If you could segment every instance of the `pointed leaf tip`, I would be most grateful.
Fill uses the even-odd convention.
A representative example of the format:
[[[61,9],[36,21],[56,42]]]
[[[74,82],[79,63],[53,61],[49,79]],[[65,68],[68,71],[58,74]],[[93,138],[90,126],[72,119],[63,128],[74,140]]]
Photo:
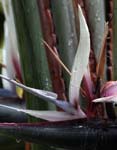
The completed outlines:
[[[9,106],[0,104],[0,107],[7,108],[12,110],[19,111],[34,117],[49,121],[64,121],[77,119],[82,118],[78,115],[73,115],[69,114],[66,112],[52,111],[40,111],[36,110],[22,109]]]
[[[116,103],[117,105],[117,95],[112,95],[114,96],[103,97],[96,99],[95,99],[92,101],[96,103],[101,102],[112,103]]]
[[[28,87],[11,79],[9,79],[9,78],[2,75],[0,75],[0,77],[8,81],[9,82],[13,83],[14,84],[17,86],[18,86],[22,88],[26,91],[38,97],[43,99],[44,100],[52,103],[61,108],[66,112],[72,114],[76,114],[76,110],[69,102],[65,101],[60,101],[55,98],[57,98],[57,94],[52,92],[41,90],[33,88]]]
[[[79,98],[79,94],[81,82],[84,74],[88,65],[90,50],[90,39],[89,32],[85,19],[83,15],[82,9],[81,8],[79,4],[79,12],[80,28],[80,39],[77,51],[73,65],[72,69],[72,73],[70,82],[69,93],[69,97],[70,101],[73,105],[78,104],[79,106],[79,101],[78,103]]]
[[[20,87],[26,91],[32,94],[41,98],[50,99],[57,99],[57,94],[53,92],[41,90],[33,88],[31,88],[20,83],[16,82],[16,81],[9,78],[0,74],[0,77],[8,81],[9,82],[13,83],[11,84],[15,84],[15,85]]]

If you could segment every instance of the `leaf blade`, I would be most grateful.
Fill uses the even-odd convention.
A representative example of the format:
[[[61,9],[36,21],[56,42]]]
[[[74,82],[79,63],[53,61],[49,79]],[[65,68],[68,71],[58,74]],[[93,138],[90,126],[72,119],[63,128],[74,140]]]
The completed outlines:
[[[79,106],[78,97],[79,99],[79,92],[82,79],[87,67],[89,58],[90,48],[90,40],[88,28],[84,17],[80,6],[79,7],[79,12],[80,28],[80,39],[78,48],[75,58],[72,70],[72,74],[70,82],[69,91],[69,96],[70,102],[74,105],[76,102],[78,106],[78,109],[80,109]],[[86,49],[85,47],[86,44]],[[85,46],[84,44],[85,42]]]
[[[103,97],[96,99],[95,99],[92,101],[96,103],[100,102],[113,103],[117,104],[117,96],[115,95],[113,96]]]
[[[53,121],[51,122],[56,121],[64,121],[77,119],[81,118],[80,116],[76,115],[72,115],[65,112],[60,111],[62,112],[56,111],[40,111],[36,110],[22,109],[14,107],[1,104],[0,103],[0,107],[4,108],[8,108],[8,109],[17,111],[18,112],[22,112],[31,116],[42,119],[49,121]]]
[[[9,79],[9,78],[2,75],[0,75],[0,77],[8,81],[9,82],[10,82],[16,85],[17,86],[21,87],[22,88],[26,91],[38,97],[43,99],[44,100],[48,102],[50,102],[61,108],[66,112],[72,114],[76,114],[76,110],[69,102],[65,101],[60,101],[56,99],[57,97],[56,93],[55,93],[48,91],[41,90],[39,89],[31,88],[15,81],[11,79]]]

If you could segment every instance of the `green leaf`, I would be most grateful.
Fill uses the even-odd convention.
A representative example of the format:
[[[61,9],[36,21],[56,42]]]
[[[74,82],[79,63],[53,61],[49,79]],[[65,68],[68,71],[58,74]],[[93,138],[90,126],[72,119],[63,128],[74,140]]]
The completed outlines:
[[[50,91],[52,90],[52,87],[50,77],[45,49],[44,44],[43,46],[42,39],[43,39],[41,26],[40,17],[37,4],[37,0],[22,0],[18,1],[16,0],[12,0],[12,4],[16,29],[17,35],[18,44],[22,70],[23,80],[26,85],[32,87]],[[25,93],[25,97],[27,105],[27,108],[38,110],[47,109],[49,104],[26,92]],[[31,149],[35,150],[44,149],[42,150],[47,150],[48,148],[42,145],[38,145],[38,146],[33,145],[32,144]],[[30,117],[30,122],[39,121],[39,119],[31,118]],[[51,107],[53,107],[52,104]]]
[[[86,0],[85,2],[86,14],[88,19],[88,23],[90,30],[91,35],[91,39],[92,47],[95,53],[95,55],[98,61],[100,50],[102,45],[103,35],[105,27],[105,19],[106,21],[105,12],[105,0],[96,0],[92,1]]]
[[[63,63],[67,66],[67,67],[71,72],[71,70],[73,63],[77,48],[78,42],[76,30],[75,20],[75,16],[73,6],[72,0],[53,0],[52,2],[51,0],[52,12],[53,16],[53,20],[55,24],[55,30],[58,40],[58,47],[60,55],[61,58]],[[68,90],[70,78],[68,74],[65,71],[64,74],[64,79],[65,81],[67,94],[68,94]],[[77,26],[79,26],[78,24]]]

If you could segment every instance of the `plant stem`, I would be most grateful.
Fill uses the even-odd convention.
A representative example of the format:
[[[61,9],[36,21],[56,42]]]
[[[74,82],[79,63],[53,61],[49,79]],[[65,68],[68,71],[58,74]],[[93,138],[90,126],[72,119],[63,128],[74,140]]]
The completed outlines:
[[[76,23],[74,11],[73,6],[73,4],[71,0],[53,0],[52,2],[51,0],[52,12],[55,25],[55,31],[57,35],[58,41],[58,47],[60,54],[60,56],[63,62],[70,71],[71,71],[72,66],[73,64],[74,56],[75,56],[78,44],[78,42],[75,23]],[[64,73],[64,78],[66,85],[66,90],[68,94],[69,81],[70,77],[69,76],[65,71]]]
[[[44,46],[42,42],[43,37],[42,34],[40,21],[40,17],[38,11],[37,4],[36,0],[22,0],[18,1],[16,0],[12,0],[15,22],[17,34],[18,43],[20,56],[22,69],[22,73],[24,81],[25,84],[29,86],[46,90],[52,90],[52,87],[49,72],[47,60]],[[48,108],[48,104],[37,98],[27,93],[25,93],[27,104],[27,108],[32,109],[40,109],[38,110],[46,109]],[[36,145],[32,144],[32,150],[45,150],[49,149],[45,146],[41,145]],[[37,121],[39,120],[32,118],[29,119],[30,122]]]
[[[101,47],[102,43],[103,35],[105,27],[105,18],[106,20],[105,15],[105,0],[100,0],[102,1],[97,0],[93,1],[88,0],[87,2],[87,0],[85,1],[86,9],[86,13],[88,20],[89,27],[91,35],[92,49],[93,47],[97,60],[98,60]]]

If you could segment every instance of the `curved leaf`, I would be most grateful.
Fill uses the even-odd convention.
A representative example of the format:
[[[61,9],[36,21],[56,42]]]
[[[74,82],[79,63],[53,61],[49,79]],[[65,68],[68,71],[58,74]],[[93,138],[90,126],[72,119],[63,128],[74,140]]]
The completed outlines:
[[[66,101],[60,101],[56,99],[57,97],[56,93],[55,93],[48,91],[41,90],[33,88],[28,87],[22,84],[10,79],[9,78],[2,75],[0,75],[0,77],[8,81],[9,82],[13,83],[14,84],[17,86],[18,86],[22,88],[26,91],[38,97],[43,99],[44,100],[48,102],[50,102],[61,108],[66,112],[71,114],[75,114],[77,113],[75,108],[69,103]]]
[[[49,121],[62,121],[71,120],[78,119],[81,117],[77,115],[72,115],[65,112],[53,111],[41,111],[35,110],[23,109],[9,106],[1,104],[0,103],[0,107],[3,108],[9,112],[9,110],[13,110],[15,113],[15,111],[18,112],[22,112],[31,116],[42,119]]]
[[[114,96],[103,97],[96,99],[95,99],[92,101],[96,103],[100,102],[113,103],[117,104],[117,96],[116,95],[112,95]]]
[[[80,28],[80,39],[77,52],[76,54],[74,63],[72,69],[72,74],[70,82],[69,93],[69,97],[70,101],[73,105],[77,104],[79,109],[80,109],[79,106],[79,102],[78,102],[80,87],[83,76],[87,68],[88,63],[89,59],[90,47],[90,37],[87,25],[84,17],[80,6],[79,7],[79,12]]]

